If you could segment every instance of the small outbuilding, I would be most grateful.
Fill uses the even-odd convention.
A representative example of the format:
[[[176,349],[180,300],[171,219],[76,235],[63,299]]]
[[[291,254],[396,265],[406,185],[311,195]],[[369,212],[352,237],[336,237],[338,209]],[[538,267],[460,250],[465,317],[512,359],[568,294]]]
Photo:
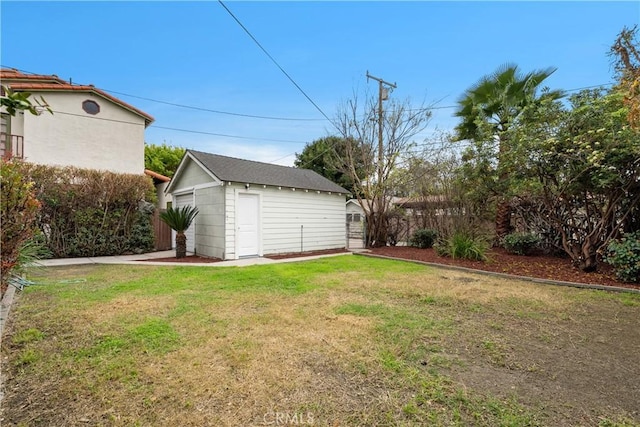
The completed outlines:
[[[174,208],[190,205],[198,207],[199,213],[187,233],[187,250],[196,254],[225,260],[267,255],[344,248],[346,244],[345,202],[348,191],[313,171],[234,158],[191,150],[187,150],[165,192],[171,194]]]

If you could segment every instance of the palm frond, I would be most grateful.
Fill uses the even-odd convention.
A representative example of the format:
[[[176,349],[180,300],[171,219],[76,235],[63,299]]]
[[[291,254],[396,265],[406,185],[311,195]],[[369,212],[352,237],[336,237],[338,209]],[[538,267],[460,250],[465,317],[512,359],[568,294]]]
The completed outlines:
[[[178,233],[182,233],[187,230],[197,215],[198,213],[198,208],[191,206],[184,206],[181,208],[169,208],[165,211],[160,213],[160,219],[166,223],[167,225]]]

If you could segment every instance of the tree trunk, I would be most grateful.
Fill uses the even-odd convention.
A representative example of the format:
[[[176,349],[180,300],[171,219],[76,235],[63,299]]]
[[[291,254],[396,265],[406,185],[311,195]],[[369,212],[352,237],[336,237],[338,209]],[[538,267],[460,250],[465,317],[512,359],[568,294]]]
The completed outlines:
[[[512,208],[509,202],[505,200],[499,200],[496,211],[495,225],[496,237],[499,242],[508,234],[512,231],[511,223],[511,218]]]
[[[176,243],[176,258],[182,258],[186,257],[186,235],[182,232],[178,232],[175,239]]]
[[[579,259],[578,265],[581,270],[585,272],[593,272],[597,270],[598,263],[597,259],[596,246],[588,236],[583,243],[581,249],[581,255]]]

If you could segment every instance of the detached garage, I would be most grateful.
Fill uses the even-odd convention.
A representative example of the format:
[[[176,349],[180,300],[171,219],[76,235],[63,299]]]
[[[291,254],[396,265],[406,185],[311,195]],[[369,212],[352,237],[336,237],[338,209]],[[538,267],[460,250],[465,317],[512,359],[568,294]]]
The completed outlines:
[[[196,206],[200,212],[187,233],[187,250],[205,256],[220,258],[225,260],[274,254],[344,248],[346,243],[345,218],[346,212],[345,201],[348,191],[313,171],[239,159],[191,150],[187,150],[174,176],[166,190],[173,198],[174,207],[189,205]]]

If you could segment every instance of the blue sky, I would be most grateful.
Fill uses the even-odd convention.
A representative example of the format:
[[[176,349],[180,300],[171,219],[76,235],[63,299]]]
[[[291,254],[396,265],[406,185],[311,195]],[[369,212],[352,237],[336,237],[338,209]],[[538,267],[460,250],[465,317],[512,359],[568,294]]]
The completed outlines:
[[[146,130],[146,142],[164,143],[236,157],[290,165],[306,143],[332,133],[332,126],[258,47],[218,2],[38,2],[5,0],[1,2],[1,65],[39,74],[54,74],[80,84],[93,84],[153,115],[157,121]],[[398,84],[392,96],[402,100],[410,98],[414,105],[438,103],[428,130],[415,141],[420,142],[436,129],[451,129],[456,123],[451,107],[468,87],[506,62],[516,63],[525,72],[552,66],[558,69],[546,82],[552,88],[565,90],[613,82],[613,74],[607,53],[620,29],[640,23],[640,1],[630,2],[371,2],[310,2],[230,1],[224,3],[284,69],[328,116],[334,119],[338,106],[356,92],[377,91],[377,83],[365,79],[366,72]],[[180,108],[135,97],[151,99],[240,114],[314,120],[266,120]],[[236,136],[231,137],[163,129],[169,128]]]

